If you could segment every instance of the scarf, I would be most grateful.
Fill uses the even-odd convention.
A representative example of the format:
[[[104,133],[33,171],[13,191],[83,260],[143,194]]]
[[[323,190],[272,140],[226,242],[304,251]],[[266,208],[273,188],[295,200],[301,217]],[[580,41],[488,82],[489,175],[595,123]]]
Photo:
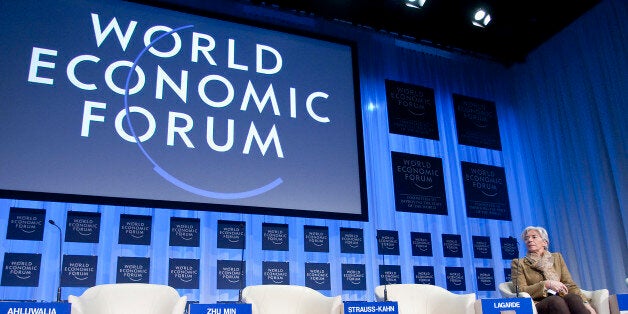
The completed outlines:
[[[548,280],[560,281],[560,276],[556,272],[553,267],[554,263],[554,258],[550,252],[546,251],[540,256],[536,255],[532,255],[528,253],[525,258],[527,262],[531,265],[532,268],[537,270],[541,272],[545,279]]]

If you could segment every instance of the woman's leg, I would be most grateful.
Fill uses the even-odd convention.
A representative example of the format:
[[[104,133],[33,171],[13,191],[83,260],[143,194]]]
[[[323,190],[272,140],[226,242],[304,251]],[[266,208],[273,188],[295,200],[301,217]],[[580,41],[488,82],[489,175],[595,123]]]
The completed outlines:
[[[538,314],[570,314],[569,307],[564,299],[558,296],[550,296],[545,298],[539,302],[535,304]]]
[[[585,306],[582,299],[579,295],[575,294],[568,294],[564,296],[563,297],[563,298],[567,304],[571,314],[589,314],[590,312]]]

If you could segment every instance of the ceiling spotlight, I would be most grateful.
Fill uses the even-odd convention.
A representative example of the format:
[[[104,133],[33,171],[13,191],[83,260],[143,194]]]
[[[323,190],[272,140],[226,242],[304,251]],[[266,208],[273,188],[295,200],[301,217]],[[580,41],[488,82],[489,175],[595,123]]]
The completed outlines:
[[[418,9],[422,8],[425,4],[426,0],[405,0],[405,5],[412,8]]]
[[[478,9],[475,13],[473,17],[472,24],[475,26],[483,28],[487,26],[490,22],[491,20],[491,16],[483,9]]]

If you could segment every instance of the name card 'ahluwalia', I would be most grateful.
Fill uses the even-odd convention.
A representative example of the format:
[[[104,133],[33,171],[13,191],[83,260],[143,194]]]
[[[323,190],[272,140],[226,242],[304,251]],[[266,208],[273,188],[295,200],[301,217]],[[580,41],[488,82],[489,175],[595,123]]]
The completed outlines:
[[[23,314],[27,313],[38,314],[70,314],[70,303],[59,303],[37,302],[0,302],[0,314]]]

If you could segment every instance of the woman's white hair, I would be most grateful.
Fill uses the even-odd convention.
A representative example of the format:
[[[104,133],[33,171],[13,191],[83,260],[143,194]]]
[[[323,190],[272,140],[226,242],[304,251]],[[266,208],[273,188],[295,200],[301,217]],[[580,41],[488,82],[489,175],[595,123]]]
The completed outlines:
[[[542,239],[546,241],[547,244],[545,248],[547,251],[549,244],[549,238],[548,233],[545,228],[538,226],[527,226],[523,231],[521,235],[521,237],[525,244],[525,240],[526,234],[530,231],[534,231],[538,232]]]

